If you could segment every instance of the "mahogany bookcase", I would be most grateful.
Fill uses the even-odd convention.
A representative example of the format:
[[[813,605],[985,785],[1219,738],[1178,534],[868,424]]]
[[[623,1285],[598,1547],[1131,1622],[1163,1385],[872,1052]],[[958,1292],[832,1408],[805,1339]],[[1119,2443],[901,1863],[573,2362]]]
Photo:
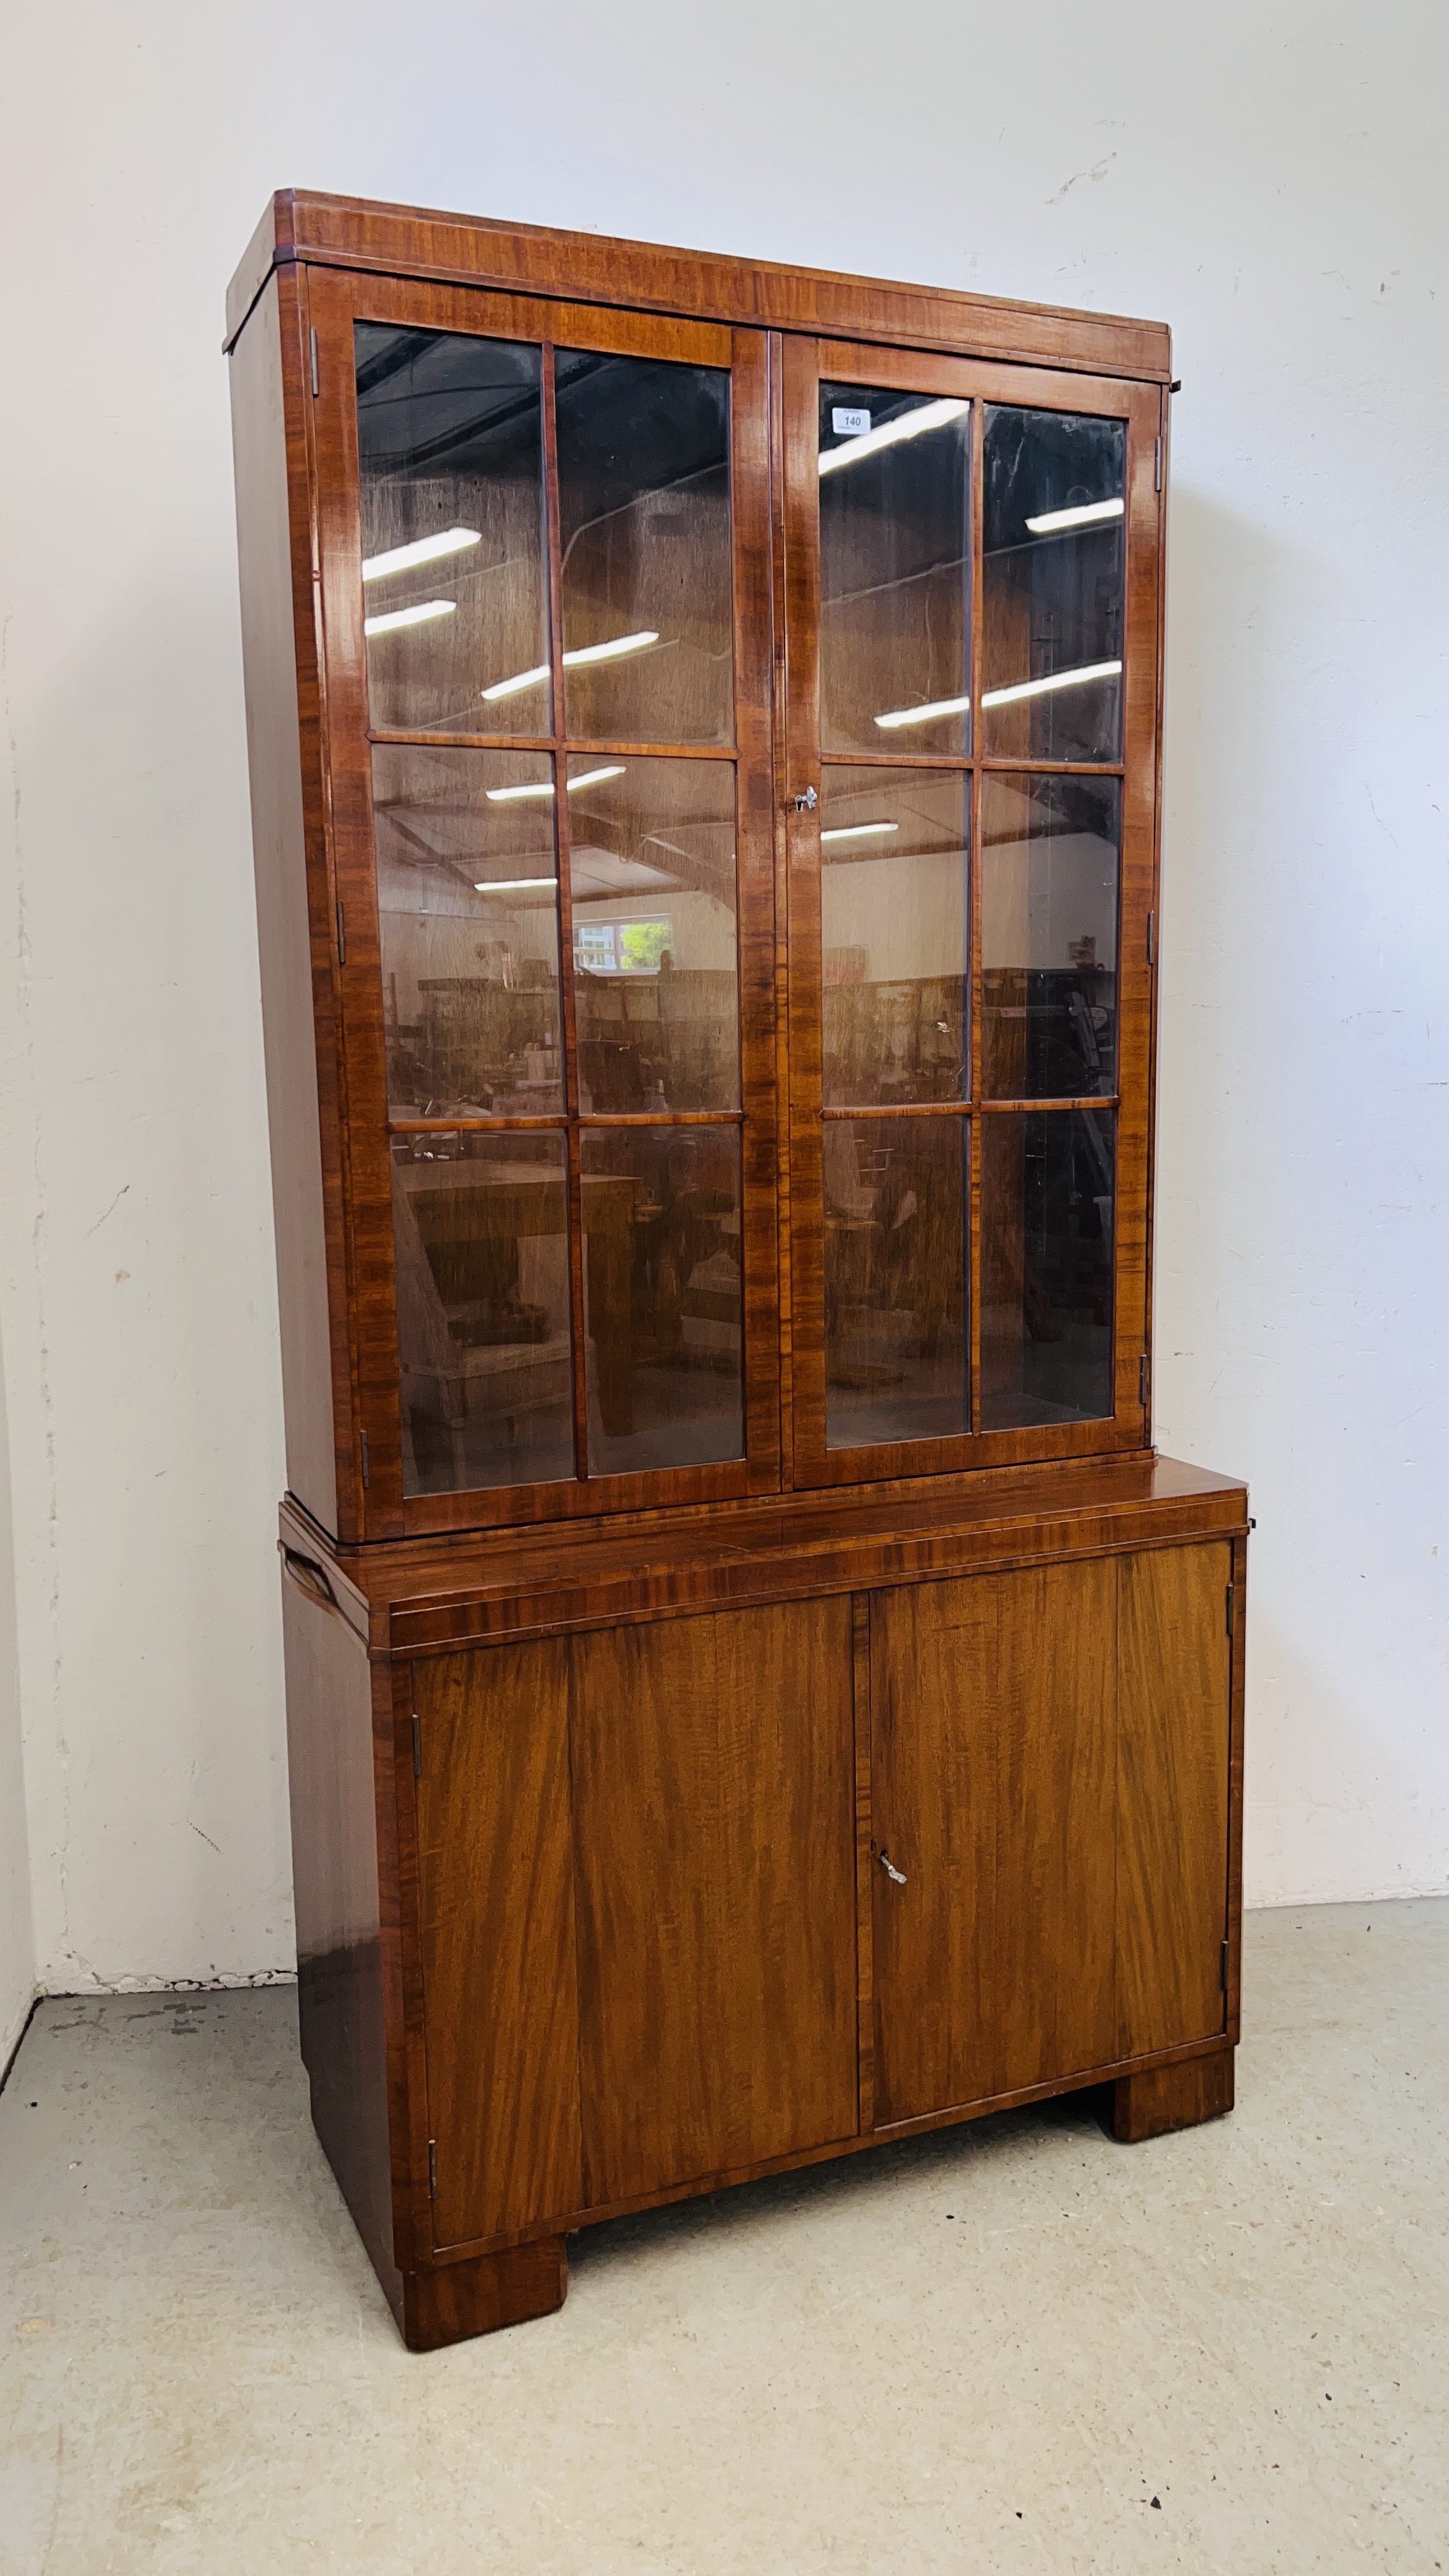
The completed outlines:
[[[288,1485],[280,1531],[303,2051],[318,2131],[408,2343],[423,2349],[559,2306],[569,2232],[585,2223],[1073,2088],[1097,2087],[1117,2136],[1137,2140],[1229,2109],[1238,2013],[1246,1490],[1151,1446],[1151,1257],[1168,334],[1163,326],[286,191],[268,207],[228,298],[249,744],[281,1309]]]

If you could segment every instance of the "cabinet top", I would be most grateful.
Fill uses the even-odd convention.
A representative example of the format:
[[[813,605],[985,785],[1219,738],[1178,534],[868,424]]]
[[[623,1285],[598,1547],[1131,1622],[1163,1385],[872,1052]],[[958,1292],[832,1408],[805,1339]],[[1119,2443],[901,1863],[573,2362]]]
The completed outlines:
[[[1170,331],[1159,323],[681,249],[367,201],[302,190],[280,190],[272,198],[228,288],[225,347],[231,348],[273,268],[296,262],[636,307],[747,326],[868,340],[1156,382],[1171,379]]]

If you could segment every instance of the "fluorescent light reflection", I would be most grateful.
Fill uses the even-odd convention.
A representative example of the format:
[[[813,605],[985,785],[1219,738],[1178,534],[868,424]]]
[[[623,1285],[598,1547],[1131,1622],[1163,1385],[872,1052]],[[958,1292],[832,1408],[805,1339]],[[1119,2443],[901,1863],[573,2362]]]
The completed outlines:
[[[989,707],[1023,700],[1062,689],[1120,676],[1123,666],[1119,659],[1050,675],[1034,680],[983,693],[982,706]]]
[[[920,723],[940,720],[960,714],[970,705],[967,697],[956,698],[890,711],[877,716],[874,721],[878,728],[891,730]]]
[[[899,830],[898,822],[890,821],[850,827],[843,827],[821,831],[820,838],[822,844],[846,842],[891,835]]]
[[[475,884],[475,890],[484,894],[509,893],[546,889],[553,891],[556,881],[551,876],[510,880],[484,881]]]
[[[1125,509],[1124,498],[1120,498],[1068,508],[1027,518],[1024,525],[1033,535],[1051,535],[1123,517]]]
[[[480,695],[485,702],[493,703],[538,685],[549,678],[549,666],[545,664],[512,676],[483,690]]]
[[[822,477],[888,447],[935,430],[963,417],[970,407],[965,400],[944,399],[932,402],[832,449],[820,452],[818,459],[818,473]]]
[[[983,708],[1001,705],[1120,675],[1123,667],[1119,659],[1065,671],[983,693],[981,703]],[[970,702],[963,697],[885,712],[874,719],[877,728],[889,730],[940,720],[962,713]]]
[[[368,617],[364,621],[364,633],[369,636],[414,626],[456,613],[456,603],[449,601],[430,601],[405,608]]]
[[[505,802],[554,797],[554,787],[550,780],[509,786],[485,791],[487,802]],[[623,774],[624,764],[612,764],[588,771],[567,780],[567,792],[571,794],[580,789]]]
[[[594,664],[646,650],[660,640],[656,631],[644,630],[596,645],[564,652],[562,659],[565,668]]]
[[[615,659],[648,649],[660,640],[656,631],[645,630],[596,645],[565,652],[562,657],[564,668],[572,668]],[[536,686],[549,679],[549,667],[545,664],[514,675],[484,689],[480,695],[485,702],[493,703]]]
[[[361,570],[363,582],[378,580],[471,548],[480,542],[480,532],[459,526],[382,552],[363,561]]]

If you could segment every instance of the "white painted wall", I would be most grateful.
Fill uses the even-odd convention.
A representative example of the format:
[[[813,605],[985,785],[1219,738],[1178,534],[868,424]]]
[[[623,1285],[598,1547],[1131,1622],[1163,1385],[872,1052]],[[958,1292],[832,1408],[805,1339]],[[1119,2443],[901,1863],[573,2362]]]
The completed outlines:
[[[35,1990],[35,1953],[24,1784],[19,1679],[4,1379],[0,1370],[0,2080],[4,2077],[14,2046],[24,2028]]]
[[[18,1627],[39,1972],[52,1985],[275,1973],[291,1961],[273,1510],[282,1463],[221,312],[225,281],[272,186],[298,183],[1170,318],[1184,382],[1175,428],[1156,1409],[1163,1445],[1251,1476],[1255,1503],[1248,1878],[1255,1899],[1333,1898],[1449,1885],[1445,1475],[1446,1045],[1446,234],[1441,127],[1447,20],[1432,0],[1233,0],[1207,14],[1108,0],[1091,9],[934,6],[897,20],[858,0],[689,12],[657,0],[537,12],[443,0],[420,21],[368,0],[13,11],[1,84],[6,392],[0,411],[0,569],[12,837],[0,893],[0,1323],[8,1380]]]

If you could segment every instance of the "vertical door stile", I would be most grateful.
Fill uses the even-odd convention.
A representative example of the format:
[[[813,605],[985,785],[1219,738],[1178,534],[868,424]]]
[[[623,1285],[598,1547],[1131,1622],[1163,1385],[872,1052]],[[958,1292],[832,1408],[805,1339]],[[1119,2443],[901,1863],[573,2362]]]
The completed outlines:
[[[742,1161],[742,1325],[744,1337],[745,1444],[751,1491],[778,1490],[781,1480],[779,1195],[784,1185],[776,1157],[783,1098],[777,1061],[776,792],[775,759],[776,696],[773,639],[774,576],[771,385],[767,334],[743,329],[734,333],[731,390],[731,521],[733,538],[740,1086]]]
[[[790,735],[786,567],[784,335],[774,330],[766,336],[769,486],[772,848],[774,859],[775,1132],[777,1176],[778,1369],[781,1485],[789,1491],[794,1482],[793,1337],[793,1279],[791,1261],[791,1178],[790,913],[789,850],[785,814]]]
[[[588,1410],[586,1385],[583,1220],[570,832],[566,786],[566,706],[564,694],[555,349],[549,341],[542,348],[542,400],[544,452],[544,510],[548,573],[548,626],[553,742],[554,809],[558,876],[559,938],[567,1132],[568,1248],[571,1290],[571,1346],[575,1469],[580,1482],[588,1481]]]
[[[970,1430],[978,1435],[981,1428],[981,1307],[982,1285],[981,1239],[982,1039],[982,895],[983,873],[980,727],[983,659],[983,616],[982,533],[983,528],[984,404],[979,398],[972,404],[971,479],[971,767],[969,842],[969,1010],[970,1016],[968,1317],[970,1361]]]
[[[871,1595],[864,1593],[852,1597],[853,1690],[857,1891],[857,2014],[859,2089],[858,2112],[859,2134],[868,2134],[875,2124],[872,1837],[873,1813],[871,1646]]]

